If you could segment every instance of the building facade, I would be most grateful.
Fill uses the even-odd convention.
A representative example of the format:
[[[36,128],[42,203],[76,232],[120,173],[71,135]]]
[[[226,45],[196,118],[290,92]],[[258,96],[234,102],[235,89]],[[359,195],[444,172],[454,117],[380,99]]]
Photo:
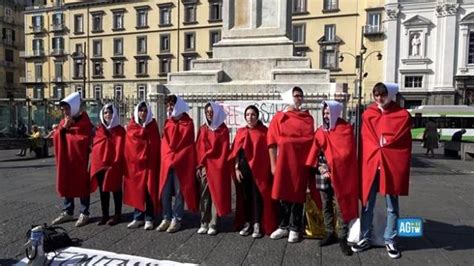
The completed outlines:
[[[66,1],[41,1],[25,12],[25,29],[26,47],[23,55],[26,61],[26,73],[23,79],[27,88],[27,96],[34,99],[59,99],[74,91],[80,91],[85,98],[125,98],[144,99],[151,87],[167,83],[167,73],[191,69],[191,60],[199,58],[212,58],[212,44],[220,41],[222,22],[222,0],[162,0],[140,1]],[[355,97],[358,92],[358,57],[362,39],[367,51],[363,57],[366,76],[363,80],[363,88],[369,88],[382,78],[383,60],[379,61],[376,55],[383,47],[384,33],[383,26],[383,0],[354,1],[322,0],[291,0],[293,28],[291,39],[295,42],[295,55],[306,56],[312,60],[312,68],[330,69],[331,81],[344,84],[345,89]],[[339,59],[342,54],[345,60]]]
[[[399,0],[389,0],[385,7],[387,18],[386,24],[387,34],[387,39],[385,48],[387,55],[385,70],[385,75],[388,81],[396,82],[400,84],[403,105],[407,108],[412,108],[422,105],[434,105],[473,104],[474,78],[474,1],[470,0],[459,1],[455,0],[419,0],[415,1]]]
[[[23,86],[20,82],[20,78],[24,72],[24,65],[23,60],[20,59],[19,54],[24,48],[24,26],[23,17],[24,5],[23,1],[7,0],[0,0],[0,27],[2,31],[2,40],[0,43],[0,98],[7,98],[11,99],[16,98],[25,98],[25,91]]]

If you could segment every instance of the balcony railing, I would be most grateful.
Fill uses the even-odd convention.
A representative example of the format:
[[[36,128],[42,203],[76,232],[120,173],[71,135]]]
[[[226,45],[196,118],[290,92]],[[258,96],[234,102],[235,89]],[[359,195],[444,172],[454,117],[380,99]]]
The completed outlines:
[[[43,83],[43,78],[41,77],[20,77],[20,83]]]
[[[32,29],[33,33],[41,33],[45,30],[44,29],[43,25],[34,25],[36,26],[32,26]]]
[[[62,76],[57,76],[53,78],[53,82],[57,83],[61,83],[64,82],[64,77]]]
[[[50,53],[53,56],[64,56],[66,53],[64,49],[62,48],[54,48],[56,49],[52,49]]]
[[[52,27],[52,31],[64,31],[66,28],[64,24],[62,23],[55,23],[57,24],[52,24],[51,27]]]
[[[45,56],[44,50],[33,50],[31,51],[20,51],[20,57],[24,58],[41,57]]]
[[[13,46],[14,45],[14,41],[11,39],[3,39],[3,44],[6,45]]]
[[[1,60],[0,62],[0,66],[8,67],[11,68],[15,67],[15,66],[14,62],[7,61],[5,60]]]
[[[383,34],[384,32],[382,25],[371,25],[369,24],[364,26],[364,34],[367,35],[374,35]]]

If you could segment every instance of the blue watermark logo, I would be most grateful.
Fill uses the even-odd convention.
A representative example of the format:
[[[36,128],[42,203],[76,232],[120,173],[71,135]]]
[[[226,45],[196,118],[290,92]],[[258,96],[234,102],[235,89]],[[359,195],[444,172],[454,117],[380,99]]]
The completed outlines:
[[[403,237],[422,237],[423,233],[423,221],[421,218],[411,217],[409,218],[399,218],[397,221],[398,236]]]

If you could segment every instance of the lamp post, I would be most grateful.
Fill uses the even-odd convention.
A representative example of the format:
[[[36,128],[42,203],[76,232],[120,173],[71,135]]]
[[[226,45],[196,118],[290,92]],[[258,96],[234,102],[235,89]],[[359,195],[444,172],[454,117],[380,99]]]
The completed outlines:
[[[363,79],[367,77],[368,73],[364,72],[364,65],[369,56],[377,52],[377,59],[381,60],[383,56],[379,50],[370,52],[366,56],[367,50],[363,43],[364,37],[364,27],[362,27],[361,34],[361,48],[358,55],[354,55],[346,52],[342,52],[339,57],[341,63],[344,59],[343,55],[350,55],[355,59],[356,63],[356,69],[359,68],[358,77],[358,102],[356,108],[356,130],[355,134],[356,140],[356,147],[357,157],[360,158],[360,138],[361,126],[362,104],[362,85]]]

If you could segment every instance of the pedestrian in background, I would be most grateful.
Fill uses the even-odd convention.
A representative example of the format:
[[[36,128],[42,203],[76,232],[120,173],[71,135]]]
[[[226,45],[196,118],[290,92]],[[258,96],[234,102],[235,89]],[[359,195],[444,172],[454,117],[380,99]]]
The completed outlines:
[[[438,148],[439,139],[439,135],[438,130],[436,123],[432,120],[431,119],[426,123],[425,128],[423,135],[423,146],[426,150],[426,151],[425,155],[429,157],[429,153],[431,153],[431,157],[434,157],[434,149]]]

